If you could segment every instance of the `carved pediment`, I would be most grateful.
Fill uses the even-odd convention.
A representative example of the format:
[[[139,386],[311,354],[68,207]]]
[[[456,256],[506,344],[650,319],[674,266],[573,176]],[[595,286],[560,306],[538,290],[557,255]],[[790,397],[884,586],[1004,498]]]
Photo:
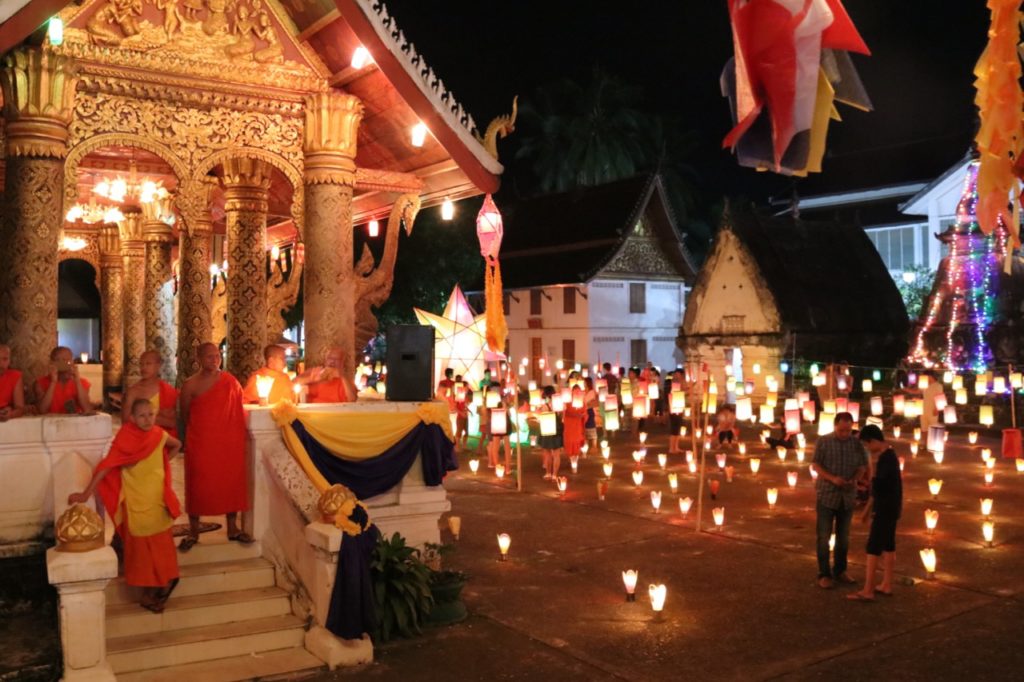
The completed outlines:
[[[56,52],[68,54],[85,62],[200,78],[243,83],[256,83],[293,90],[316,91],[326,87],[324,80],[328,72],[315,53],[294,40],[296,29],[275,0],[90,0],[79,6],[70,5],[60,13],[66,24],[64,44],[53,48]]]
[[[601,272],[605,274],[628,275],[652,275],[666,277],[681,277],[676,268],[668,257],[657,239],[653,235],[641,219],[615,256]]]

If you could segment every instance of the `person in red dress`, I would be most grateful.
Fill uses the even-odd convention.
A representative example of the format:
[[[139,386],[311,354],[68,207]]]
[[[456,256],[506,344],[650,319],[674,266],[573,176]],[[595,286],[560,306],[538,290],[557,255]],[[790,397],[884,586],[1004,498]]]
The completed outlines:
[[[335,346],[329,348],[325,354],[324,365],[312,368],[296,379],[296,383],[308,385],[308,402],[313,403],[355,402],[357,393],[352,377],[352,373],[345,371],[344,352],[341,347]]]
[[[179,570],[173,540],[173,521],[180,513],[180,504],[172,489],[169,460],[179,452],[182,443],[159,428],[155,428],[156,412],[148,399],[135,399],[129,410],[129,419],[121,426],[106,456],[97,466],[88,487],[82,492],[69,494],[68,505],[87,502],[97,490],[124,546],[124,575],[126,584],[143,588],[141,606],[157,613],[162,612],[165,604],[179,579]]]
[[[585,440],[585,425],[587,413],[585,406],[573,407],[573,402],[578,402],[582,405],[584,391],[578,386],[574,386],[571,393],[573,399],[564,406],[563,413],[564,430],[563,435],[563,443],[564,451],[567,456],[580,456]]]
[[[0,344],[0,422],[22,416],[25,411],[23,381],[21,371],[10,368],[11,354],[11,348],[4,344]]]
[[[150,350],[144,352],[140,357],[140,381],[128,388],[122,403],[122,423],[127,423],[131,417],[131,408],[135,401],[141,399],[149,401],[154,410],[156,425],[166,431],[169,436],[177,438],[177,408],[178,392],[174,387],[159,378],[162,362],[161,355],[156,351]]]
[[[187,552],[199,541],[200,516],[226,515],[228,539],[245,544],[254,543],[254,538],[238,526],[238,512],[249,510],[247,463],[247,428],[241,386],[235,377],[221,369],[221,353],[217,345],[207,342],[199,346],[198,353],[201,369],[183,384],[180,399],[180,409],[186,426],[185,439],[185,464],[186,510],[189,516],[190,534],[179,543],[178,551]]]
[[[93,414],[93,408],[88,395],[90,383],[79,375],[78,365],[74,364],[71,348],[59,346],[51,350],[50,357],[51,362],[49,376],[38,377],[35,387],[38,398],[37,406],[40,414]]]

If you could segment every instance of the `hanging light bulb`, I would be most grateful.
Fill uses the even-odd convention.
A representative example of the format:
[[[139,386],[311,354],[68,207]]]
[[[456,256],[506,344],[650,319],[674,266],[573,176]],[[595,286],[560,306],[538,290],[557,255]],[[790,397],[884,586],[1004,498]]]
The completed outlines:
[[[353,52],[353,55],[351,61],[351,67],[357,70],[361,69],[365,66],[373,61],[369,51],[361,45]]]
[[[64,27],[62,19],[58,16],[54,16],[50,18],[47,27],[47,36],[51,45],[55,46],[59,46],[63,43],[64,33]]]
[[[271,248],[270,252],[270,256],[273,261],[277,261],[280,257],[280,250],[279,246],[275,244]]]
[[[454,204],[447,196],[441,206],[441,215],[442,219],[448,221],[453,219],[454,215]]]
[[[377,237],[379,234],[379,220],[373,219],[369,221],[367,228],[368,236],[371,237]]]
[[[421,122],[413,126],[411,133],[411,144],[415,147],[424,147],[425,142],[428,131],[427,126]]]

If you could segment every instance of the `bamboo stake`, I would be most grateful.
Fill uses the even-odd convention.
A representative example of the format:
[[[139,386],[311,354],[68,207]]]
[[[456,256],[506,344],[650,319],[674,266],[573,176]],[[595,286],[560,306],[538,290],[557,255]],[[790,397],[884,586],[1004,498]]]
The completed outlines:
[[[701,375],[701,363],[699,355],[696,364],[696,376],[694,385],[698,387],[700,397],[694,399],[694,404],[691,409],[691,438],[695,457],[700,447],[701,460],[698,469],[698,491],[696,527],[697,532],[701,532],[704,482],[704,470],[703,443],[698,447],[697,432],[700,421],[699,416],[704,410],[703,400],[704,396],[703,379]],[[703,439],[703,429],[700,435]]]
[[[1015,411],[1015,390],[1013,387],[1011,381],[1010,401],[1012,425],[1012,428],[1016,429],[1017,427]],[[1008,377],[1013,374],[1013,365],[1009,363],[1008,368]]]

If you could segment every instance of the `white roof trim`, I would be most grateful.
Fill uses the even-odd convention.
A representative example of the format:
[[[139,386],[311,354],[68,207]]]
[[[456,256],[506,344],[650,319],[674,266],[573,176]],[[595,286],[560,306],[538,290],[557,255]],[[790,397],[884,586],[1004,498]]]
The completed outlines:
[[[928,184],[923,182],[916,182],[903,184],[818,195],[799,199],[799,209],[804,210],[809,210],[878,201],[914,195]],[[780,213],[784,214],[791,211],[791,206]]]
[[[29,3],[30,0],[0,0],[0,23],[3,23]]]
[[[408,41],[394,19],[388,13],[383,0],[357,0],[377,35],[402,66],[421,92],[425,95],[445,121],[465,145],[489,172],[496,175],[503,174],[504,167],[484,149],[474,136],[478,129],[472,117],[456,100],[453,93],[446,89],[442,81],[426,63],[423,57],[417,53],[412,43]]]
[[[949,183],[958,190],[963,187],[963,179],[967,167],[974,159],[966,158],[959,161],[930,183],[923,188],[917,193],[898,206],[901,212],[910,215],[928,216],[929,212],[929,205],[938,190],[942,195],[949,191]]]

